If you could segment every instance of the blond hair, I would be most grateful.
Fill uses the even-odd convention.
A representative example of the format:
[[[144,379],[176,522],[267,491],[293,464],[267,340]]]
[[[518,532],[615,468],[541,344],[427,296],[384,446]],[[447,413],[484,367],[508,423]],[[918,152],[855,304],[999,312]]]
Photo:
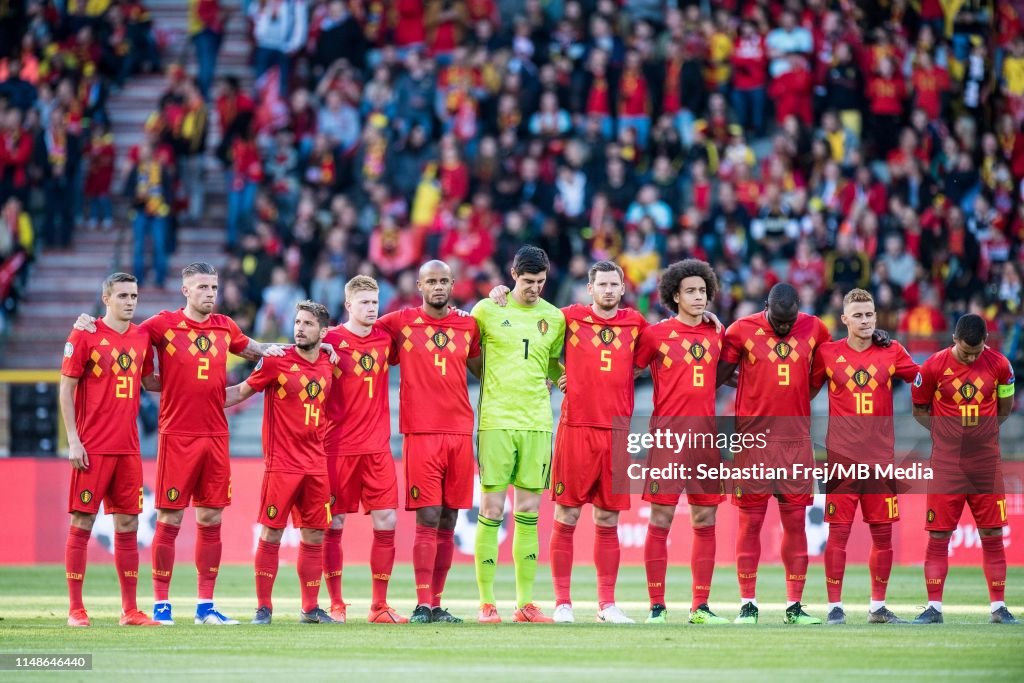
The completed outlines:
[[[380,291],[377,282],[371,277],[363,275],[356,275],[345,284],[345,296],[346,300],[351,298],[356,292],[363,291]]]
[[[856,288],[849,291],[844,297],[843,302],[844,306],[854,303],[870,303],[874,304],[874,299],[870,293],[863,289]]]

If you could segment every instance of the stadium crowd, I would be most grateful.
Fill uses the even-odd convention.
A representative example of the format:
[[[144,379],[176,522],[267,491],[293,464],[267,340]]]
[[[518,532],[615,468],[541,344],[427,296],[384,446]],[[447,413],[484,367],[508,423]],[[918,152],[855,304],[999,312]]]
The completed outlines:
[[[716,308],[727,321],[761,307],[772,283],[788,280],[798,287],[805,311],[824,315],[834,332],[842,295],[855,286],[869,287],[879,302],[880,326],[900,332],[917,354],[939,349],[957,316],[970,310],[985,315],[1007,356],[1022,362],[1021,274],[1024,263],[1024,13],[1018,2],[827,2],[823,0],[672,2],[444,0],[347,1],[253,0],[243,8],[253,41],[253,73],[213,77],[228,10],[217,0],[191,0],[191,32],[200,62],[196,81],[171,64],[168,91],[147,124],[148,140],[133,156],[132,194],[149,230],[173,249],[174,225],[185,220],[203,225],[202,157],[208,146],[221,161],[228,195],[223,309],[261,338],[286,337],[293,304],[309,295],[340,317],[344,281],[361,272],[381,281],[384,312],[417,302],[412,269],[428,257],[441,257],[456,269],[455,301],[468,306],[505,278],[512,253],[525,242],[544,247],[554,265],[547,295],[559,306],[579,298],[591,262],[610,258],[625,268],[633,305],[656,319],[658,270],[689,255],[710,260],[724,285]],[[0,73],[7,140],[23,131],[42,145],[53,139],[54,107],[102,122],[102,96],[81,100],[96,72],[115,82],[141,62],[154,62],[152,35],[139,2],[79,3],[106,9],[98,19],[57,13],[49,3],[33,2],[21,60],[24,81]],[[45,172],[29,175],[4,151],[4,198],[31,181],[55,192],[66,179],[44,168],[56,164],[87,190],[95,161],[82,165],[70,147],[63,167],[56,153],[34,155]],[[73,220],[48,204],[42,241],[67,245]],[[62,77],[31,75],[54,61],[63,64]],[[167,248],[154,253],[157,283],[162,285]],[[138,276],[145,256],[136,249]]]

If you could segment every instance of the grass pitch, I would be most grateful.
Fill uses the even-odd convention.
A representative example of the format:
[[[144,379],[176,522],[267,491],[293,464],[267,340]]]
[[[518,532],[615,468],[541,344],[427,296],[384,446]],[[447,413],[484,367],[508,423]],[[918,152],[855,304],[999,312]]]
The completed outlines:
[[[257,681],[328,677],[338,680],[545,681],[696,680],[1024,680],[1024,628],[988,624],[988,601],[981,568],[952,568],[945,593],[944,626],[870,626],[865,623],[869,590],[866,567],[848,567],[844,597],[848,626],[783,626],[784,586],[781,567],[762,567],[759,579],[760,624],[756,626],[688,626],[689,573],[686,567],[669,568],[669,625],[644,626],[647,606],[643,567],[622,567],[617,602],[639,623],[633,627],[596,624],[594,568],[577,567],[573,587],[577,624],[571,625],[510,624],[514,592],[511,566],[500,566],[496,588],[503,625],[485,626],[474,623],[477,601],[472,565],[455,565],[448,585],[446,607],[468,623],[390,626],[365,624],[369,593],[368,567],[346,567],[345,588],[350,623],[335,627],[297,624],[298,587],[293,566],[281,566],[275,591],[273,626],[210,627],[192,625],[194,567],[179,564],[171,590],[178,626],[146,629],[118,628],[117,582],[112,566],[90,566],[86,577],[85,601],[94,625],[90,630],[65,628],[67,605],[62,566],[0,568],[0,653],[92,653],[92,672],[0,672],[0,680],[118,681],[157,678]],[[247,623],[255,607],[251,566],[222,566],[217,603],[222,611]],[[887,604],[901,617],[912,619],[926,599],[921,568],[894,568]],[[738,595],[733,567],[717,568],[711,608],[730,619],[736,615]],[[391,605],[407,616],[413,607],[411,566],[395,567]],[[806,596],[809,613],[825,618],[822,565],[811,565]],[[1024,568],[1009,569],[1007,603],[1018,617],[1024,617]],[[536,601],[550,614],[553,598],[547,566],[538,570]],[[141,568],[140,607],[150,612],[148,567]]]

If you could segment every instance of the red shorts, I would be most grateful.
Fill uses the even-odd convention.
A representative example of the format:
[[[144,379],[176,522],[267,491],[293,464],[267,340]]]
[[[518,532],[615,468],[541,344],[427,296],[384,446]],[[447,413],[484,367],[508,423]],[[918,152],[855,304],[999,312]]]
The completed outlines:
[[[983,529],[1007,527],[1006,500],[1005,494],[975,494],[971,495],[927,494],[927,513],[925,529],[929,531],[953,531],[957,528],[965,503],[969,506],[977,528]]]
[[[170,434],[160,434],[158,440],[156,495],[156,508],[161,509],[182,509],[190,506],[220,509],[231,504],[231,484],[228,436],[198,436]]]
[[[413,510],[425,507],[442,506],[449,509],[468,509],[472,507],[474,483],[474,451],[472,434],[406,434],[403,440],[403,459],[406,484],[406,510]]]
[[[765,478],[746,481],[732,482],[732,500],[734,505],[747,508],[764,507],[773,496],[780,505],[807,507],[813,505],[814,493],[814,482],[808,480],[778,479],[772,480]],[[782,468],[791,475],[793,465],[799,463],[808,468],[814,468],[814,452],[811,440],[805,441],[768,441],[765,448],[738,453],[733,466],[741,468],[759,466],[766,468]]]
[[[891,523],[899,520],[898,500],[896,494],[848,494],[830,493],[826,495],[825,517],[824,521],[828,523],[853,524],[858,503],[860,504],[863,521],[869,524],[880,524]]]
[[[552,470],[552,500],[561,505],[576,508],[588,503],[605,510],[614,511],[628,510],[630,506],[629,492],[619,493],[613,492],[612,453],[613,430],[595,427],[560,424],[556,434]]]
[[[331,520],[330,505],[330,488],[327,473],[310,474],[283,472],[264,472],[260,508],[258,523],[271,528],[284,529],[291,513],[293,526],[297,528],[316,529],[328,529]]]
[[[137,455],[126,456],[104,455],[89,455],[90,467],[86,470],[73,470],[70,490],[68,511],[92,514],[96,514],[102,500],[105,513],[114,514],[139,515],[143,506],[143,480],[141,458]]]
[[[665,506],[677,507],[680,500],[683,494],[679,493],[663,493],[651,492],[651,485],[657,482],[651,482],[645,489],[641,499],[649,503]],[[714,507],[725,501],[726,497],[724,494],[686,494],[687,504],[691,506]]]
[[[331,515],[357,513],[361,502],[365,512],[398,508],[397,480],[394,462],[390,451],[354,456],[331,456],[327,457],[330,492]]]

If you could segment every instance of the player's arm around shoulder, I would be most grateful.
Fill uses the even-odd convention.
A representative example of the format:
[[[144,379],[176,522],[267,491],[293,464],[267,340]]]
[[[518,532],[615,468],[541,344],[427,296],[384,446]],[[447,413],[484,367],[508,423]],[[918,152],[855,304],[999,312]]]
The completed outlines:
[[[263,389],[265,385],[264,378],[271,375],[273,362],[268,363],[266,359],[261,359],[250,377],[235,385],[227,387],[226,391],[224,407],[228,408],[245,401]]]

